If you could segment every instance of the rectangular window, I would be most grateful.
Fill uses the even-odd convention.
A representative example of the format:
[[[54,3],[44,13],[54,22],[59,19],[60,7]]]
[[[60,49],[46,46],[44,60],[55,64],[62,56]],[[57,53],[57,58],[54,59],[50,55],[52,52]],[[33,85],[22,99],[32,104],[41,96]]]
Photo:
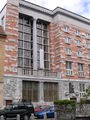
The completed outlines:
[[[48,36],[49,32],[48,27],[48,23],[45,23],[41,21],[38,21],[37,24],[37,46],[38,60],[37,59],[38,63],[38,69],[40,69],[40,64],[41,66],[40,62],[41,64],[40,58],[42,58],[38,56],[40,56],[40,49],[44,50],[43,51],[43,55],[44,59],[43,59],[42,63],[44,63],[44,68],[42,69],[48,69],[49,71],[49,37]]]
[[[78,63],[78,73],[79,77],[84,77],[84,70],[83,66],[85,66],[81,63]]]
[[[80,88],[80,92],[84,92],[85,90],[85,84],[83,83],[81,83],[79,84]]]
[[[71,55],[71,49],[70,48],[66,48],[66,51],[67,55]]]
[[[65,25],[67,26],[64,26],[64,32],[69,32],[69,26]]]
[[[27,75],[29,75],[30,68],[31,70],[33,67],[33,56],[32,58],[33,54],[33,50],[32,52],[33,44],[33,37],[32,39],[33,34],[31,34],[32,28],[33,28],[32,24],[33,26],[32,22],[33,22],[31,18],[26,16],[21,17],[23,16],[20,14],[19,19],[19,29],[18,33],[19,31],[18,38],[18,67],[23,68],[22,74]]]
[[[73,83],[70,82],[69,85],[69,93],[74,93],[74,87]]]
[[[38,92],[39,84],[38,82],[34,82],[30,81],[32,82],[28,81],[23,81],[22,95],[23,99],[29,102],[30,101],[34,102],[38,102],[38,97],[39,99],[38,94],[38,93],[39,91]]]
[[[23,57],[23,50],[22,49],[18,49],[18,57]]]
[[[80,51],[78,51],[77,54],[78,57],[82,57],[82,52]]]
[[[31,30],[30,26],[23,26],[23,29],[25,33],[30,33],[31,35]]]
[[[87,48],[90,49],[90,43],[87,43]]]
[[[81,44],[80,40],[77,40],[77,46],[80,47],[81,45]]]
[[[80,31],[76,29],[75,32],[76,35],[79,36],[80,36]]]
[[[90,59],[90,53],[88,53],[88,59]]]
[[[70,42],[70,37],[66,37],[65,39],[65,43],[70,44],[71,40]]]
[[[23,40],[23,33],[19,32],[19,36],[18,34],[19,39]]]
[[[18,46],[19,48],[23,48],[23,41],[19,40],[18,42]]]
[[[53,101],[58,99],[58,83],[44,83],[44,101]]]
[[[73,75],[72,62],[70,61],[66,61],[66,75],[72,76]]]
[[[86,33],[86,38],[89,39],[90,39],[90,34]]]

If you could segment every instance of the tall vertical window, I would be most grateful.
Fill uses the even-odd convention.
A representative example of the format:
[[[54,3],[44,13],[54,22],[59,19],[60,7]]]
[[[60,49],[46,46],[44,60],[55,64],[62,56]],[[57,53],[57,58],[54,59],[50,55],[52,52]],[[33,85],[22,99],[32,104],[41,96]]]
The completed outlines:
[[[44,66],[42,68],[46,69],[44,70],[49,70],[49,33],[48,24],[40,21],[39,21],[37,23],[37,37],[38,51],[37,50],[38,54],[37,52],[38,56],[38,67],[40,70],[41,66]],[[42,63],[43,65],[41,65]]]
[[[84,83],[80,83],[79,85],[80,91],[80,97],[82,98],[85,94],[85,84]]]
[[[67,55],[71,55],[72,53],[70,48],[66,48],[66,53]]]
[[[64,26],[64,32],[69,32],[69,26],[65,25],[67,26]]]
[[[78,63],[78,73],[79,77],[84,77],[84,70],[83,66],[85,66],[81,63]]]
[[[44,100],[47,101],[53,101],[58,99],[58,84],[56,83],[44,83]]]
[[[74,93],[74,88],[73,83],[70,82],[69,85],[69,93]]]
[[[90,49],[90,43],[87,43],[87,48]]]
[[[77,46],[80,47],[81,45],[81,44],[80,40],[77,40]]]
[[[66,75],[73,75],[72,62],[70,61],[66,61]]]
[[[75,33],[78,37],[80,35],[80,31],[77,29],[76,28]]]
[[[80,51],[78,51],[77,54],[78,57],[82,57],[82,52]]]
[[[26,16],[23,16],[23,18],[20,14],[19,21],[19,29],[18,33],[19,31],[18,36],[18,68],[22,68],[24,72],[22,73],[24,74],[29,72],[29,70],[33,68],[33,38],[32,40],[33,36],[32,38],[33,34],[32,30],[33,31],[32,29],[33,27],[33,22],[31,18]]]
[[[22,96],[24,100],[28,101],[32,101],[37,102],[38,100],[38,91],[39,85],[38,84],[40,83],[36,82],[28,81],[23,81],[22,86],[23,84],[22,92]]]
[[[71,42],[71,41],[70,37],[65,37],[65,43],[70,44]]]

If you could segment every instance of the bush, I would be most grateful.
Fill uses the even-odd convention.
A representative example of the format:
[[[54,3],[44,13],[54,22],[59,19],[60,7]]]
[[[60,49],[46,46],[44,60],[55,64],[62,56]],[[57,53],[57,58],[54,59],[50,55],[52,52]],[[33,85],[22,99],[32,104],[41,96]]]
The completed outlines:
[[[71,105],[73,111],[74,110],[75,112],[76,108],[76,101],[74,100],[58,100],[54,101],[54,104],[57,105],[63,105],[67,108],[68,105]]]

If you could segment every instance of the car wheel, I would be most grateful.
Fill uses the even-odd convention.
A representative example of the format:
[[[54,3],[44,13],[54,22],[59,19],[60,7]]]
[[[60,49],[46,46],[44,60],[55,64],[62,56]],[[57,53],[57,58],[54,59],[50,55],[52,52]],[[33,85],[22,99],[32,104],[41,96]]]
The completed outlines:
[[[6,120],[6,116],[2,115],[1,118],[2,120]]]
[[[24,115],[24,120],[29,120],[29,116],[28,115]]]

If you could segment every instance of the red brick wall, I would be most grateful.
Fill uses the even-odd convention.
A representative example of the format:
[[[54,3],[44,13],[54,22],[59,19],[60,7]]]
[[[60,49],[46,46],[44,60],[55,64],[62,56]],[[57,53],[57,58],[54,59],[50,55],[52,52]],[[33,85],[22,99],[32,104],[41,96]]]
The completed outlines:
[[[72,24],[68,24],[68,23],[63,21],[59,21],[59,22],[54,24],[50,24],[50,51],[51,55],[50,57],[51,65],[50,63],[51,69],[51,70],[55,71],[59,71],[62,72],[62,78],[73,79],[90,79],[88,72],[88,64],[90,64],[90,59],[87,59],[87,54],[90,53],[90,49],[87,49],[86,43],[89,42],[90,44],[90,39],[89,41],[86,37],[86,32],[90,34],[90,31],[86,30],[88,29],[81,28]],[[66,76],[66,61],[72,61],[73,63],[73,69],[74,75],[72,76]],[[84,77],[78,77],[78,63],[84,63]],[[71,44],[66,44],[65,42],[65,38],[66,36],[70,37]],[[67,55],[66,52],[66,48],[70,48],[72,52],[72,54],[71,55]],[[77,57],[77,52],[78,50],[82,51],[82,58]],[[69,30],[68,32],[64,32],[64,26],[67,25],[69,26]],[[76,36],[75,34],[75,30],[78,29],[80,32],[80,36]],[[81,41],[81,45],[79,48],[77,45],[76,40],[80,40]]]
[[[6,12],[6,29],[7,37],[5,47],[5,65],[4,70],[5,74],[17,74],[17,58],[18,42],[18,5],[12,4],[14,3],[10,0],[7,1]]]

